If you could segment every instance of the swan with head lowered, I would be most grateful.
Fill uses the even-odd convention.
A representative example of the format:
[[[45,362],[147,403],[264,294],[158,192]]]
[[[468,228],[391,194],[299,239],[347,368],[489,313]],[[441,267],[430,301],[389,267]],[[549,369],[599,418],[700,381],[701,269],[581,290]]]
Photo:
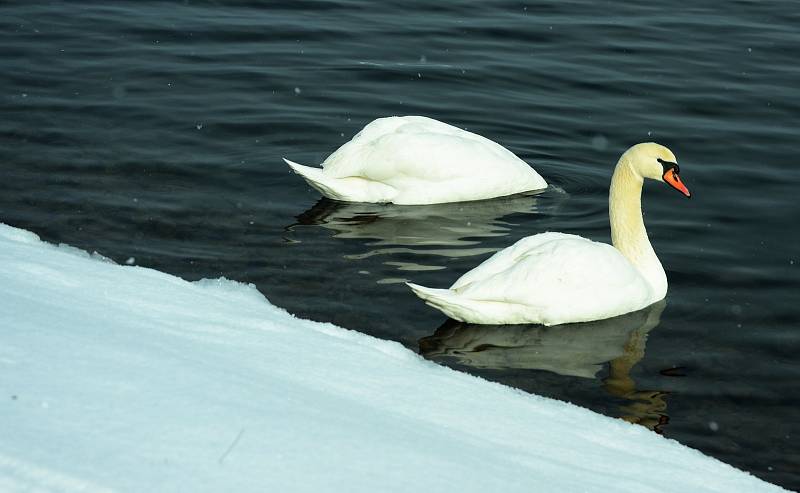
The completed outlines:
[[[570,234],[547,232],[524,238],[513,245],[497,253],[461,277],[448,289],[435,289],[407,283],[415,293],[427,303],[455,320],[480,324],[510,324],[533,323],[549,325],[605,319],[638,310],[664,298],[667,291],[666,274],[650,243],[644,224],[641,207],[641,191],[645,178],[667,183],[688,197],[690,193],[679,177],[679,168],[673,153],[664,146],[654,143],[642,143],[629,148],[619,159],[612,177],[609,196],[609,212],[613,246]]]
[[[321,169],[302,165],[284,159],[294,172],[302,176],[311,186],[330,199],[351,202],[392,203],[403,205],[418,205],[481,200],[547,188],[547,183],[539,174],[509,150],[489,139],[430,118],[419,116],[403,116],[377,119],[367,125],[350,141],[344,144],[324,161]]]

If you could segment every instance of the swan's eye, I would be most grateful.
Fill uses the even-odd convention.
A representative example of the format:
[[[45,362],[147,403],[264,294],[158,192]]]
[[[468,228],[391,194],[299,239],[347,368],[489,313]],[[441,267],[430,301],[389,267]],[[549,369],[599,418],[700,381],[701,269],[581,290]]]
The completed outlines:
[[[680,173],[680,170],[678,164],[673,162],[662,160],[664,159],[658,158],[657,157],[657,161],[662,165],[665,175],[668,170],[674,170],[675,173]]]

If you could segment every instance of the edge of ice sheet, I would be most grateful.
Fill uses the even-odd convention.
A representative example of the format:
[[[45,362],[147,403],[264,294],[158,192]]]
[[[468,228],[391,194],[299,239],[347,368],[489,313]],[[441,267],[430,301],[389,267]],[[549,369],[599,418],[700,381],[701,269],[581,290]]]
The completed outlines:
[[[570,404],[525,393],[427,362],[398,344],[326,324],[298,319],[270,304],[254,287],[222,279],[191,283],[154,270],[103,262],[77,249],[43,243],[32,233],[0,224],[0,417],[5,427],[0,445],[0,490],[7,491],[506,491],[755,492],[784,490],[638,426],[603,416]]]

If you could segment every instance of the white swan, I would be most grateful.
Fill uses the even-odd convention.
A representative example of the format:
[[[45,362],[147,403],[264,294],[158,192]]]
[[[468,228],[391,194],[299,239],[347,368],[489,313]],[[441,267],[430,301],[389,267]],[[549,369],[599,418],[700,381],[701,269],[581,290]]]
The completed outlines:
[[[666,274],[648,239],[641,212],[641,193],[644,177],[665,182],[689,197],[690,193],[680,180],[678,166],[672,151],[653,142],[634,145],[624,153],[616,166],[611,182],[609,198],[609,211],[613,246],[596,242],[574,235],[550,232],[530,236],[497,253],[461,277],[448,289],[435,289],[407,283],[418,296],[453,319],[478,324],[505,324],[538,323],[547,325],[598,320],[639,310],[665,297],[667,290]]]
[[[322,194],[331,199],[352,202],[393,203],[403,205],[416,205],[468,201],[486,199],[546,188],[548,183],[526,163],[504,147],[486,138],[430,118],[419,116],[378,118],[367,125],[350,141],[343,145],[322,163],[322,169],[305,166],[284,159],[291,168]]]

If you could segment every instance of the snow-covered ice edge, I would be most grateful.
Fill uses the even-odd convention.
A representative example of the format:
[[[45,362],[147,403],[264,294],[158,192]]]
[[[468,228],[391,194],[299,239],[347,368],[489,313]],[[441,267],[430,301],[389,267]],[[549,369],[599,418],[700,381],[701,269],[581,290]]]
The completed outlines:
[[[643,428],[562,402],[532,395],[427,362],[400,345],[327,324],[298,319],[269,303],[254,287],[222,279],[190,282],[151,269],[117,265],[73,248],[44,243],[33,233],[0,224],[0,422],[4,423],[0,449],[0,491],[334,491],[673,492],[786,491]]]

